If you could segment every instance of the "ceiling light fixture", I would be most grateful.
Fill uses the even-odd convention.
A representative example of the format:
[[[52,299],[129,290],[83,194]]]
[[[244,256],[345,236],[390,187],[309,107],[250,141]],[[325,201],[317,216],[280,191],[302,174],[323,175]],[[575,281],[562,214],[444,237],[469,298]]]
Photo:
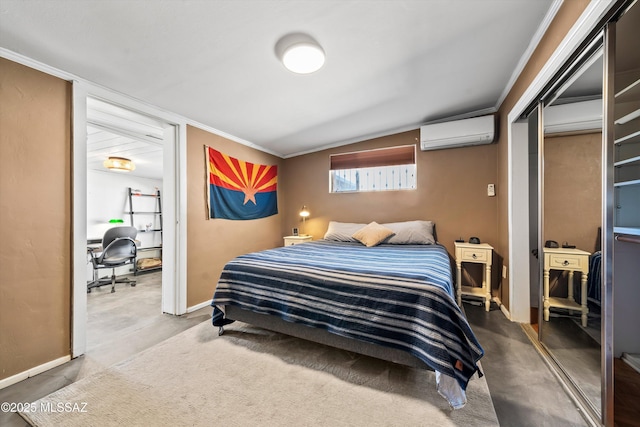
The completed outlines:
[[[135,170],[135,166],[133,162],[129,159],[124,158],[120,157],[110,157],[104,161],[103,165],[107,168],[114,171],[120,171],[129,172]]]
[[[284,36],[277,42],[275,48],[277,57],[281,60],[285,67],[291,71],[300,74],[307,74],[312,73],[318,70],[324,65],[325,59],[325,54],[323,49],[313,38],[306,34],[300,33],[292,33]]]

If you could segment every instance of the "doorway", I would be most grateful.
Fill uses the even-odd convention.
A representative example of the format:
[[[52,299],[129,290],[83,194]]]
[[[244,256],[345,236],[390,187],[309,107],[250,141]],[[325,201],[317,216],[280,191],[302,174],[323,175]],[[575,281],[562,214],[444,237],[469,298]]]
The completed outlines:
[[[76,357],[85,353],[87,342],[87,283],[92,277],[87,268],[87,244],[89,227],[87,214],[88,150],[87,146],[88,126],[96,127],[97,118],[88,116],[89,106],[96,99],[128,111],[132,114],[148,118],[160,124],[158,129],[162,142],[158,145],[163,161],[161,181],[162,185],[162,257],[163,267],[161,272],[162,290],[160,313],[177,315],[186,313],[186,291],[185,246],[183,240],[186,233],[185,226],[178,220],[187,216],[182,199],[186,197],[186,177],[179,173],[185,167],[179,167],[186,159],[184,152],[186,148],[178,142],[186,140],[186,123],[183,119],[161,111],[127,97],[81,82],[73,82],[73,137],[74,141],[73,154],[73,254],[72,357]],[[124,128],[105,129],[126,135],[132,130]],[[103,128],[109,128],[108,120],[103,120]],[[127,212],[123,202],[120,212]],[[159,138],[154,138],[157,144]]]
[[[87,354],[104,354],[116,346],[112,343],[120,336],[129,334],[161,313],[162,282],[161,278],[163,220],[162,216],[164,135],[166,123],[94,97],[87,97],[87,235],[88,270],[86,274],[90,277],[87,294]],[[93,261],[98,260],[104,248],[103,238],[109,230],[127,230],[136,243],[135,258],[124,265],[114,268],[95,269]],[[113,273],[116,277],[116,283],[112,286],[110,279]]]

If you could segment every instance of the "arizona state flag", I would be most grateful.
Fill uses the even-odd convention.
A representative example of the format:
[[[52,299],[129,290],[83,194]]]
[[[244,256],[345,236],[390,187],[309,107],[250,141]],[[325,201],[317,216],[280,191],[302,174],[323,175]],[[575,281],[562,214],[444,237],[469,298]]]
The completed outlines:
[[[242,161],[224,154],[209,147],[205,147],[207,156],[209,193],[209,206],[210,218],[219,218],[235,220],[246,220],[267,217],[278,213],[277,206],[277,165],[260,165]]]

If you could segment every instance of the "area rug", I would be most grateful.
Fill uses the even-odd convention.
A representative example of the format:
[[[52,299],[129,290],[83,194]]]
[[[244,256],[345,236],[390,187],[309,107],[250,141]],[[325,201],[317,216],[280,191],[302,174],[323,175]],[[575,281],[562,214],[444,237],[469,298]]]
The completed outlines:
[[[468,403],[464,408],[453,411],[435,389],[435,374],[431,371],[410,368],[253,327],[239,322],[226,326],[224,336],[218,336],[217,330],[207,321],[99,373],[76,382],[33,403],[28,411],[20,413],[31,425],[39,426],[316,426],[497,426],[498,422],[485,378],[473,377],[467,390]]]

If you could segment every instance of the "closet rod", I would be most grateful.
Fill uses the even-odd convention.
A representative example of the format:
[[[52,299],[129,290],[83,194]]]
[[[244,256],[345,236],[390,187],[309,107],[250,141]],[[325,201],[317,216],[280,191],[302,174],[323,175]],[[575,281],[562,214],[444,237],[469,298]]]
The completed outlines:
[[[615,240],[623,242],[626,242],[640,244],[640,237],[631,235],[618,234],[615,236]]]

